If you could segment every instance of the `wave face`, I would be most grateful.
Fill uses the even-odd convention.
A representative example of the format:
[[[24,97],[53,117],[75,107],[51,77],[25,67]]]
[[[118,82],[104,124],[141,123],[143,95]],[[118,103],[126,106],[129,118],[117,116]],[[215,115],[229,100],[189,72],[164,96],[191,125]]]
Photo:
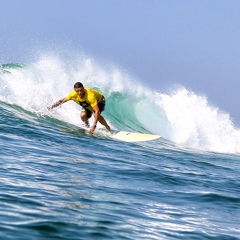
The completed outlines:
[[[209,104],[208,99],[193,92],[181,87],[169,93],[162,93],[151,89],[143,84],[120,68],[108,63],[84,56],[59,57],[53,54],[45,54],[36,61],[29,64],[4,64],[0,66],[0,101],[10,104],[16,105],[28,111],[41,115],[47,115],[74,125],[82,124],[79,117],[80,107],[73,102],[69,102],[50,112],[46,109],[54,102],[61,98],[65,97],[69,92],[73,90],[73,86],[76,81],[80,81],[87,87],[98,89],[105,95],[107,102],[106,110],[104,111],[104,115],[111,126],[115,129],[160,134],[163,138],[181,146],[198,150],[226,153],[240,153],[240,131],[234,125],[229,115],[221,111],[216,107]]]

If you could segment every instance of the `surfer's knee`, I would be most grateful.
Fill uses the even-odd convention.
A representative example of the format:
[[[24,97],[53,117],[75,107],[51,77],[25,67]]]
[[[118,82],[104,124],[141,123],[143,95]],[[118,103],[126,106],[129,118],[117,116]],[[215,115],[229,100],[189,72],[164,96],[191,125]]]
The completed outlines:
[[[84,119],[84,121],[88,120],[90,117],[91,119],[92,113],[89,109],[85,109],[83,110],[82,110],[80,115],[81,119]]]
[[[82,121],[87,121],[88,119],[87,115],[85,111],[83,111],[80,113],[80,117]]]

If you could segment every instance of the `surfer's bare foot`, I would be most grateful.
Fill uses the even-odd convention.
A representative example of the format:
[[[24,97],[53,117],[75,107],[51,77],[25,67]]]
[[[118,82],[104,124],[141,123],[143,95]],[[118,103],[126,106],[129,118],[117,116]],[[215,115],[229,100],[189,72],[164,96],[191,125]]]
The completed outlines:
[[[90,127],[89,122],[90,121],[85,121],[87,122],[83,122],[85,123],[85,127],[89,128]]]
[[[112,134],[113,133],[110,127],[108,125],[106,128],[108,133]]]

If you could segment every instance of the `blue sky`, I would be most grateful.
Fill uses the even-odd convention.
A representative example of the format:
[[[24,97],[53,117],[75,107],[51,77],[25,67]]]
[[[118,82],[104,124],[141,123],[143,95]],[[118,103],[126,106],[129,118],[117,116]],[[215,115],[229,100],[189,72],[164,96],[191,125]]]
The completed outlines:
[[[240,87],[240,1],[236,0],[0,0],[0,63],[18,62],[23,63],[26,59],[27,50],[43,47],[49,48],[60,45],[62,49],[71,47],[75,51],[83,51],[91,55],[108,60],[125,69],[153,90],[162,91],[167,91],[177,84],[181,85],[199,94],[204,94],[212,104],[231,115],[237,125],[240,125],[240,114],[238,104],[240,100],[239,88]]]

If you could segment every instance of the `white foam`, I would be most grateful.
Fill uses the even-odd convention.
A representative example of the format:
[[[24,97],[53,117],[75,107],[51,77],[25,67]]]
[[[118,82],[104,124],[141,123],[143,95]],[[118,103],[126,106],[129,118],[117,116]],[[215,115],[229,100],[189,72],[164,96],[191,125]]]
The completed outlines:
[[[157,105],[165,112],[165,117],[167,122],[168,130],[165,134],[166,138],[177,143],[183,144],[189,147],[209,151],[232,153],[240,152],[240,133],[239,129],[235,128],[228,113],[221,112],[218,108],[209,104],[207,98],[196,94],[183,88],[181,88],[171,94],[161,94],[157,93],[156,96]]]

